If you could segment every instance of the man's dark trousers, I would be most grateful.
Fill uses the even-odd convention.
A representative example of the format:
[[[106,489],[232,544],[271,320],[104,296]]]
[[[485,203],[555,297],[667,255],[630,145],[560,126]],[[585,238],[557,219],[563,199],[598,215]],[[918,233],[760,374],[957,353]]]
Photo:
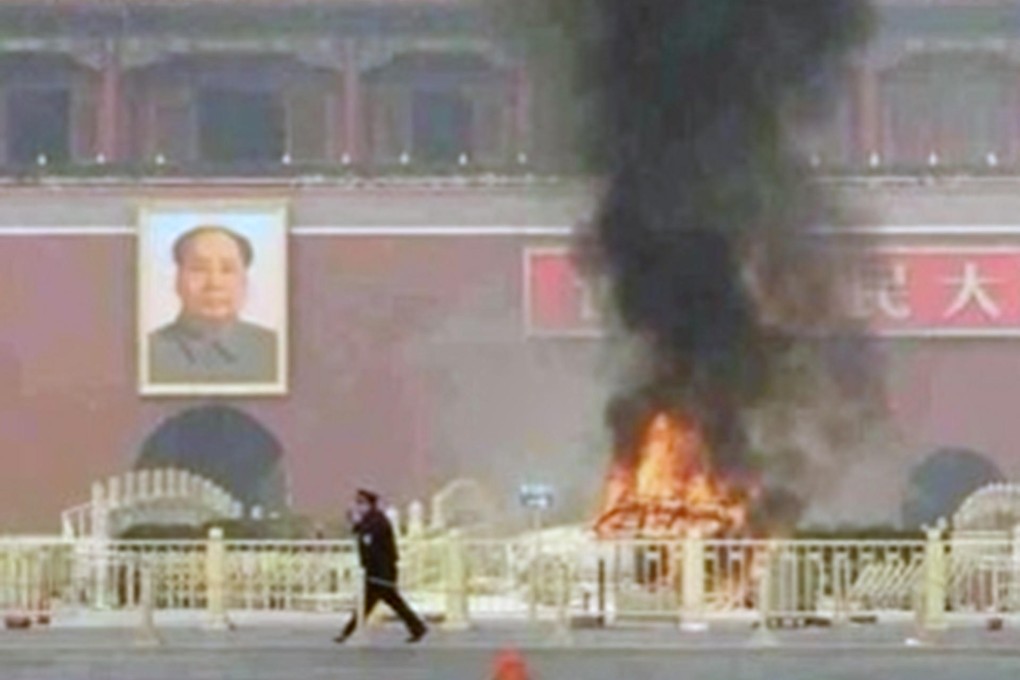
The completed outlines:
[[[398,591],[394,584],[377,579],[370,578],[365,581],[364,596],[364,615],[366,619],[380,600],[386,603],[402,620],[407,627],[412,636],[420,636],[425,630],[425,625],[408,605]],[[347,638],[355,631],[358,621],[358,615],[356,611],[342,632],[342,637]]]

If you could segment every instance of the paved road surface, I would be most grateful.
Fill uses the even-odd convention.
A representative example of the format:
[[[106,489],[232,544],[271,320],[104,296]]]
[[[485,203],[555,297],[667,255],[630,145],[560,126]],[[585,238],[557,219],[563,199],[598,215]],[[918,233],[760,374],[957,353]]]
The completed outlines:
[[[258,626],[217,633],[188,629],[161,630],[162,644],[156,647],[140,646],[133,631],[88,628],[0,632],[0,680],[66,680],[111,678],[137,680],[277,680],[323,679],[348,680],[489,680],[493,655],[504,645],[520,648],[538,680],[640,680],[647,679],[722,680],[975,680],[1020,678],[1020,629],[991,634],[976,630],[953,632],[937,646],[912,647],[902,644],[910,630],[890,627],[780,633],[777,647],[761,648],[750,645],[750,633],[743,629],[682,636],[671,628],[576,632],[570,645],[555,646],[553,636],[522,629],[488,629],[456,634],[438,632],[419,647],[404,646],[402,631],[394,628],[377,632],[360,645],[340,647],[329,641],[331,630],[320,626],[303,628]]]

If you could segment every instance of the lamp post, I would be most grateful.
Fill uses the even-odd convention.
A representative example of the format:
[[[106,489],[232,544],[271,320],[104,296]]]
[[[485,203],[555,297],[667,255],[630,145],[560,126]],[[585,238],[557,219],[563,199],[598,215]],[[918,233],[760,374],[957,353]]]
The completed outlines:
[[[530,511],[531,519],[531,525],[533,536],[533,553],[529,568],[529,620],[533,621],[537,619],[539,574],[540,559],[542,550],[541,539],[543,512],[552,507],[554,500],[554,491],[550,485],[537,483],[525,483],[520,486],[518,496],[521,505]]]

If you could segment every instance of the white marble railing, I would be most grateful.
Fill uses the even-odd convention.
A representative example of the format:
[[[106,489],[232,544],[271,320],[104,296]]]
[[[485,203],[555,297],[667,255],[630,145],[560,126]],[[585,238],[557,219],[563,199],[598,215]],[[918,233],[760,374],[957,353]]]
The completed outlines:
[[[219,519],[235,519],[243,516],[243,505],[224,489],[207,479],[185,470],[171,469],[145,469],[127,472],[93,484],[90,501],[65,510],[61,517],[62,535],[67,539],[85,538],[108,539],[134,525],[142,523],[164,524],[169,523],[198,524]]]
[[[428,613],[441,614],[449,627],[463,626],[473,619],[513,619],[560,622],[575,616],[595,617],[606,622],[674,616],[681,625],[726,618],[772,620],[914,613],[921,625],[936,629],[953,616],[969,617],[1020,612],[1020,540],[967,540],[947,537],[934,528],[924,540],[896,541],[821,540],[748,540],[600,541],[585,533],[573,541],[543,542],[534,536],[483,540],[462,537],[458,531],[401,541],[401,586],[411,601]],[[147,582],[153,608],[208,611],[210,620],[224,621],[231,611],[317,612],[352,609],[362,580],[354,541],[228,540],[215,528],[205,540],[176,541],[0,539],[0,611],[61,612],[61,607],[92,610],[138,608]]]
[[[1020,525],[1020,485],[1008,483],[993,483],[977,490],[965,499],[951,519],[954,533],[958,535],[965,534],[971,536],[982,535],[989,536],[996,533],[1004,537],[1009,537],[1015,526]]]

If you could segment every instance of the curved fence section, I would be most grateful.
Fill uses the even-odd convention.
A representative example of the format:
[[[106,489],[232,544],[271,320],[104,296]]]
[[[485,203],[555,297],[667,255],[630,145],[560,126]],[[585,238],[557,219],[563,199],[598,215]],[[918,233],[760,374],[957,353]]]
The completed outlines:
[[[70,540],[83,538],[108,539],[118,535],[134,526],[145,524],[173,524],[198,525],[217,520],[242,518],[243,505],[220,486],[205,478],[185,470],[173,469],[145,469],[131,471],[93,484],[89,502],[72,507],[62,513],[61,523],[63,537]]]

